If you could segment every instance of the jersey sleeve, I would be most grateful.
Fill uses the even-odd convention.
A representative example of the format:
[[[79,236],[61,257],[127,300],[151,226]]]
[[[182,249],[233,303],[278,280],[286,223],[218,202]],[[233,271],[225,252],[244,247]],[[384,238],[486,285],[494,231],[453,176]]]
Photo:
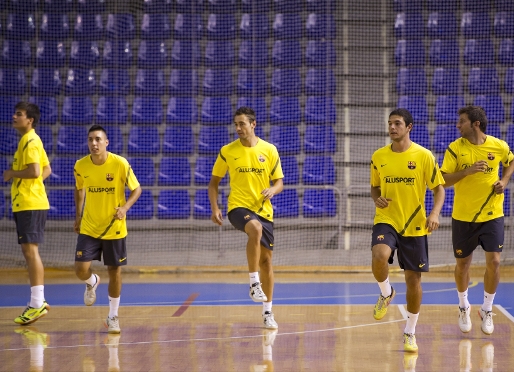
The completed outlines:
[[[378,170],[375,165],[374,163],[376,160],[374,155],[373,155],[371,160],[370,167],[370,183],[372,187],[379,187],[380,185],[380,176]]]
[[[215,162],[213,166],[212,173],[213,176],[217,176],[218,177],[223,178],[228,170],[228,166],[226,160],[226,159],[222,154],[222,152],[223,148],[222,148],[219,153]]]
[[[49,165],[50,163],[48,156],[46,152],[43,147],[42,151],[41,162],[41,167],[44,167]]]
[[[275,146],[271,152],[271,159],[272,169],[270,173],[270,177],[271,181],[284,178],[284,176],[283,171],[281,167],[281,163],[279,155],[277,149],[276,150]]]
[[[140,184],[129,163],[128,162],[124,162],[124,164],[126,172],[126,178],[125,185],[130,189],[128,190],[132,191],[135,189],[140,186]]]
[[[79,162],[77,161],[75,164],[74,168],[75,184],[77,190],[81,190],[83,188],[84,180],[82,174],[81,176],[79,165],[78,167]]]
[[[514,159],[514,155],[510,149],[508,144],[504,141],[501,141],[502,147],[503,145],[503,150],[502,155],[503,155],[501,160],[503,165],[506,167],[510,165]]]
[[[444,185],[445,183],[444,179],[440,170],[437,162],[434,157],[431,153],[427,154],[426,165],[425,164],[424,174],[427,186],[431,190],[440,185]]]
[[[455,143],[451,143],[453,144],[450,144],[445,152],[441,170],[444,173],[454,173],[458,170],[458,166],[457,157],[458,151],[456,146]]]
[[[41,155],[39,146],[38,146],[36,141],[32,139],[27,142],[27,149],[24,153],[24,156],[23,163],[27,165],[35,163],[39,164],[42,168],[43,164],[40,164],[41,158]]]

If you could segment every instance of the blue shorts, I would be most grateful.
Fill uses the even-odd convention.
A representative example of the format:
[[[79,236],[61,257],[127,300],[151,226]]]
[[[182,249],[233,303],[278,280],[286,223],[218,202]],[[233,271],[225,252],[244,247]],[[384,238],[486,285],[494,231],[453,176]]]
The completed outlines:
[[[103,256],[104,265],[111,266],[122,266],[127,265],[126,238],[107,240],[96,238],[83,234],[79,234],[77,242],[75,257],[75,261],[80,262],[89,262],[93,260],[101,260]]]
[[[455,258],[464,258],[472,254],[478,245],[482,246],[483,250],[487,252],[502,252],[504,241],[504,217],[500,217],[495,219],[480,223],[472,222],[466,222],[452,219],[452,239],[454,254]]]
[[[258,215],[254,212],[248,209],[244,208],[235,208],[228,213],[229,220],[234,227],[238,230],[245,232],[245,225],[251,220],[256,220],[260,222],[262,226],[262,230],[261,245],[270,250],[273,250],[274,244],[273,226],[273,222],[270,221]]]
[[[33,244],[44,243],[44,230],[47,218],[48,210],[27,210],[25,211],[13,212],[13,216],[16,226],[18,240],[18,244],[22,244],[33,243]]]

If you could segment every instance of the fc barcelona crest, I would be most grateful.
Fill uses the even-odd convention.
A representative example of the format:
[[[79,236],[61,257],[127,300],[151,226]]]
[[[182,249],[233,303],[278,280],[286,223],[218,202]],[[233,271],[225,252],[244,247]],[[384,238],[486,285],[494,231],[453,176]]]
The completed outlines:
[[[412,170],[414,170],[416,167],[416,162],[412,161],[408,161],[408,168]]]
[[[113,181],[114,177],[114,175],[110,173],[107,173],[106,176],[106,180],[109,181]]]
[[[258,156],[258,160],[261,162],[265,162],[265,158],[260,154]]]
[[[489,153],[488,152],[487,157],[489,160],[494,160],[495,158],[495,157],[493,153]]]

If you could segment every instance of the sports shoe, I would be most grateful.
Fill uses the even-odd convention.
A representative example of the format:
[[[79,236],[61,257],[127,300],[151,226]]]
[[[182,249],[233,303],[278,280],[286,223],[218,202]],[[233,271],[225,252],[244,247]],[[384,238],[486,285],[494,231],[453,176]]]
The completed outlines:
[[[415,372],[416,364],[418,356],[418,354],[408,353],[409,354],[404,354],[404,358],[403,362],[404,372]]]
[[[106,347],[111,348],[118,348],[119,346],[119,342],[121,335],[118,333],[109,333],[104,340],[104,343]]]
[[[466,308],[461,308],[459,307],[460,312],[459,313],[459,326],[460,330],[464,333],[468,333],[472,329],[472,325],[470,317],[470,308],[469,306]]]
[[[481,351],[482,356],[481,365],[482,370],[492,370],[494,366],[494,345],[490,342],[489,342],[482,346]]]
[[[45,316],[50,308],[49,304],[45,300],[40,308],[35,308],[28,306],[26,308],[21,315],[15,318],[14,322],[21,325],[27,325],[32,323],[36,321],[40,318]]]
[[[14,330],[14,332],[23,336],[26,342],[29,346],[42,345],[45,349],[48,344],[48,334],[40,332],[34,327],[21,327]]]
[[[416,341],[415,335],[414,334],[410,334],[404,333],[403,338],[404,347],[404,351],[409,352],[418,352],[418,347]]]
[[[96,283],[92,286],[88,284],[86,284],[86,289],[84,293],[84,302],[86,306],[92,306],[96,301],[96,290],[100,283],[100,278],[97,274],[93,274],[96,278]]]
[[[391,287],[391,294],[387,297],[383,297],[381,293],[374,308],[374,310],[373,315],[376,320],[380,320],[381,319],[386,315],[388,306],[395,296],[395,291],[393,287]]]
[[[491,312],[493,311],[485,311],[480,308],[478,313],[479,313],[480,318],[482,319],[482,323],[481,328],[483,333],[489,335],[493,333],[494,329],[493,318],[492,320],[493,315],[497,315]]]
[[[118,316],[117,316],[110,318],[111,317],[107,317],[105,323],[104,321],[104,325],[107,329],[108,327],[108,333],[111,334],[119,334],[121,331],[119,324],[119,320]]]
[[[471,340],[467,339],[460,340],[459,347],[460,370],[462,372],[467,372],[471,371],[472,366],[471,359],[471,354],[472,344]]]
[[[276,329],[265,329],[263,332],[263,346],[273,346],[278,330]]]
[[[250,286],[249,295],[251,299],[255,302],[267,302],[267,297],[263,291],[261,285],[261,283],[257,282]]]
[[[275,320],[272,312],[267,311],[262,315],[263,319],[264,328],[269,329],[278,329],[278,325]]]

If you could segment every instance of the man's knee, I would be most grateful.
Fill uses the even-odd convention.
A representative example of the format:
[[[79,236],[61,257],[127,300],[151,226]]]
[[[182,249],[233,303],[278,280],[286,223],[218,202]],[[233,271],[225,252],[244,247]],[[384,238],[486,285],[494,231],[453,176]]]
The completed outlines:
[[[391,255],[392,251],[390,247],[384,244],[379,244],[372,247],[372,260],[376,262],[387,262],[389,258]]]
[[[258,239],[259,241],[262,236],[262,227],[261,223],[256,220],[250,220],[245,226],[245,231],[251,240],[252,239]]]
[[[272,251],[268,249],[261,245],[261,254],[259,262],[259,264],[261,268],[265,267],[270,268],[272,267]]]
[[[418,272],[409,270],[405,270],[405,278],[406,286],[409,288],[416,288],[420,286],[421,282],[421,272]]]
[[[78,262],[76,261],[74,266],[76,275],[80,278],[81,277],[87,276],[88,272],[89,272],[90,262]]]

